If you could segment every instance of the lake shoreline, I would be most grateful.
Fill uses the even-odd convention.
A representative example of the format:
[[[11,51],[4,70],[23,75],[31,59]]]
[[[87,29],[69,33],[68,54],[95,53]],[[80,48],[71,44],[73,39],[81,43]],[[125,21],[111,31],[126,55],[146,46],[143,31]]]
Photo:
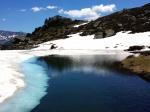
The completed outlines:
[[[5,69],[2,66],[1,70],[5,71],[8,76],[11,76],[13,72],[17,71],[16,73],[18,74],[17,76],[21,77],[22,80],[24,85],[19,85],[24,88],[26,85],[25,79],[24,81],[25,75],[22,73],[21,72],[20,64],[25,61],[33,57],[40,57],[52,55],[65,56],[73,56],[83,55],[84,58],[84,55],[92,55],[90,56],[97,55],[95,56],[102,55],[114,55],[112,56],[118,59],[117,64],[116,62],[112,68],[113,69],[120,72],[127,72],[125,73],[133,72],[128,69],[122,68],[121,65],[121,61],[128,57],[128,56],[132,55],[131,53],[118,50],[119,51],[114,50],[110,51],[111,50],[101,50],[103,51],[97,50],[22,50],[9,50],[7,51],[1,51],[1,53],[0,62],[3,64],[1,65],[6,64]],[[13,97],[19,89],[15,91],[16,92],[12,94],[11,97],[8,97],[4,99],[2,103],[6,101],[7,102],[6,100]],[[8,72],[8,65],[12,67],[10,69],[12,72]],[[3,97],[7,96],[6,95],[5,93]],[[131,73],[134,75],[134,74],[136,75],[135,73]],[[3,80],[2,77],[0,81]],[[9,63],[6,63],[7,61]],[[7,75],[4,76],[8,77],[7,76]],[[143,76],[145,75],[140,75]],[[7,88],[9,87],[4,87]]]
[[[143,52],[135,52],[136,54],[139,53],[139,56],[132,55],[123,60],[119,63],[120,68],[124,70],[124,71],[128,71],[136,74],[140,76],[142,76],[150,74],[150,51],[145,51]]]
[[[23,79],[24,79],[25,75],[22,73],[21,72],[20,64],[25,61],[33,57],[47,56],[50,55],[102,55],[106,54],[111,55],[117,55],[120,61],[129,55],[129,53],[121,51],[111,50],[113,51],[107,50],[109,51],[101,50],[103,51],[97,50],[3,50],[5,51],[0,51],[0,63],[4,66],[0,66],[0,70],[4,72],[2,73],[6,75],[0,75],[0,84],[1,82],[0,89],[1,90],[0,93],[1,97],[0,98],[0,103],[6,102],[5,101],[5,100],[10,98],[11,97],[20,89],[17,88],[23,88],[27,85],[24,84],[26,84]],[[16,84],[10,83],[11,81],[12,80],[16,81]],[[2,84],[3,82],[5,85],[5,86]],[[122,54],[122,56],[119,55]],[[6,89],[7,88],[9,89]],[[13,90],[10,90],[11,89]]]
[[[51,111],[51,110],[59,112],[63,109],[67,112],[68,108],[69,108],[68,105],[71,106],[70,110],[71,112],[80,111],[81,107],[83,111],[84,107],[86,107],[87,111],[88,112],[94,111],[96,112],[100,112],[98,111],[103,109],[99,108],[100,104],[105,104],[101,107],[105,107],[108,108],[108,106],[106,102],[108,101],[108,105],[111,101],[113,103],[109,105],[114,105],[113,101],[117,102],[121,102],[117,104],[116,105],[118,111],[118,104],[123,105],[125,104],[131,107],[133,107],[133,110],[131,110],[132,108],[127,112],[132,112],[134,110],[139,111],[135,105],[141,105],[141,101],[147,101],[143,98],[149,93],[142,93],[141,89],[146,88],[147,90],[147,87],[141,85],[149,85],[149,83],[142,79],[140,77],[133,73],[123,73],[121,68],[119,72],[117,68],[116,69],[118,63],[113,63],[117,61],[116,60],[112,61],[112,59],[116,59],[115,55],[113,57],[105,55],[103,56],[99,55],[93,56],[86,55],[82,56],[70,56],[64,55],[66,56],[55,55],[45,56],[39,59],[44,61],[48,63],[49,69],[49,77],[50,75],[51,79],[49,82],[50,86],[48,88],[48,93],[42,100],[41,98],[41,103],[35,108],[34,108],[32,112],[41,112],[45,110],[47,110]],[[144,102],[142,108],[144,107],[148,108],[145,104]],[[110,107],[110,111],[115,110],[115,109]],[[81,104],[85,104],[87,106],[81,106]],[[121,103],[125,101],[129,102],[127,103]],[[124,110],[124,109],[124,108],[120,108],[120,110]],[[137,98],[137,100],[132,100],[132,98],[135,99]],[[111,89],[113,92],[113,89],[115,93],[111,92]],[[94,94],[93,98],[90,96]],[[81,95],[82,97],[77,96],[77,95]],[[102,96],[101,93],[105,93]],[[85,99],[83,101],[83,103],[81,99]],[[81,102],[79,103],[73,103],[75,102]],[[94,107],[90,106],[93,104]],[[96,97],[94,101],[92,100]],[[114,98],[116,100],[111,100]],[[78,104],[80,105],[78,109]],[[128,96],[130,96],[131,95],[130,99]],[[125,109],[129,109],[126,107]],[[137,96],[140,95],[141,97]],[[97,109],[97,111],[94,110]],[[106,109],[105,112],[107,112]],[[95,92],[98,91],[100,92]],[[97,99],[100,98],[99,100]],[[86,100],[89,99],[91,100]]]

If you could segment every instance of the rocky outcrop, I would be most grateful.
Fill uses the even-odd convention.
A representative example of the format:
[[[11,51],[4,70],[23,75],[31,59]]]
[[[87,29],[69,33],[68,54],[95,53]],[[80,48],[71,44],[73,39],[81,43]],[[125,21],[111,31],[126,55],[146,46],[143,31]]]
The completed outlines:
[[[75,25],[82,23],[86,21],[78,20],[74,20],[67,18],[59,16],[56,16],[46,19],[43,26],[40,27],[35,29],[31,34],[27,34],[26,38],[27,39],[23,40],[14,39],[14,43],[13,44],[8,46],[2,47],[3,48],[8,49],[6,48],[13,49],[23,49],[32,48],[38,44],[48,41],[52,40],[63,39],[68,38],[68,35],[76,33],[83,32],[79,35],[84,36],[91,35],[95,35],[95,37],[93,38],[97,39],[109,37],[114,35],[118,32],[123,31],[131,31],[131,33],[142,32],[150,31],[150,3],[140,7],[129,9],[124,9],[121,11],[113,13],[113,14],[98,18],[97,20],[93,21],[90,22],[84,25],[82,25],[78,27],[72,27]]]
[[[26,36],[35,41],[39,41],[38,43],[51,40],[58,39],[67,38],[67,35],[79,32],[83,32],[81,34],[81,36],[92,35],[94,34],[96,39],[108,37],[115,35],[117,32],[124,31],[131,31],[131,33],[140,32],[150,31],[150,4],[143,5],[145,6],[129,9],[123,9],[122,11],[116,12],[110,15],[99,18],[97,20],[89,22],[88,24],[82,25],[78,27],[73,27],[74,25],[79,24],[84,22],[85,21],[77,20],[71,20],[71,19],[59,16],[55,16],[51,18],[45,20],[44,24],[42,27],[36,28],[34,32],[31,34],[29,34]]]
[[[129,49],[125,50],[128,51],[139,51],[145,48],[145,46],[130,46]]]
[[[78,28],[73,27],[74,25],[79,24],[85,21],[77,20],[73,20],[69,18],[67,18],[60,16],[56,16],[46,19],[43,26],[35,29],[35,31],[31,34],[29,34],[26,36],[34,41],[44,42],[46,41],[59,39],[68,38],[67,34],[68,35],[70,34],[78,31],[76,29]]]
[[[108,37],[114,35],[118,32],[123,31],[131,31],[131,33],[142,32],[150,31],[150,4],[149,4],[144,5],[144,6],[131,9],[123,9],[123,10],[112,14],[98,19],[94,21],[91,21],[90,23],[80,27],[80,30],[84,31],[82,32],[84,33],[80,35],[88,35],[95,34],[95,38],[103,38]]]
[[[36,30],[31,33],[32,34],[28,33],[25,38],[19,38],[17,37],[12,40],[12,44],[6,45],[2,45],[1,48],[2,50],[11,49],[19,49],[19,50],[23,49],[27,49],[34,48],[36,45],[47,41],[61,39],[68,38],[68,36],[67,35],[78,32],[77,28],[73,27],[75,25],[80,24],[86,21],[78,20],[73,20],[69,18],[67,18],[60,16],[55,16],[50,18],[49,18],[45,20],[44,25],[35,29]],[[54,48],[56,47],[55,45]]]
[[[122,68],[138,74],[141,75],[149,74],[150,76],[150,51],[145,51],[147,52],[141,52],[139,56],[138,57],[130,56],[122,61],[121,64]]]
[[[104,38],[104,32],[97,32],[94,37],[94,39],[99,39]]]

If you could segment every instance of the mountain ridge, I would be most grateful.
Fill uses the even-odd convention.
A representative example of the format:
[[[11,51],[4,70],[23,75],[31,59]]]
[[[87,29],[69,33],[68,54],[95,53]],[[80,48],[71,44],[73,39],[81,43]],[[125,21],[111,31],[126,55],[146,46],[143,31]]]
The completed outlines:
[[[19,38],[24,37],[26,36],[26,33],[22,32],[9,31],[1,30],[0,31],[0,46],[2,43],[2,45],[9,42],[10,40],[11,42],[14,38],[19,37],[17,38],[21,37]]]
[[[81,32],[80,36],[95,35],[94,38],[95,39],[99,39],[109,37],[114,35],[118,32],[123,31],[132,31],[129,33],[134,33],[145,32],[150,31],[150,3],[149,3],[139,7],[128,9],[124,9],[122,10],[103,17],[101,17],[95,20],[91,21],[84,25],[82,25],[78,27],[75,27],[73,26],[86,22],[82,20],[72,20],[72,19],[60,16],[59,15],[52,17],[46,19],[43,26],[36,28],[31,34],[27,34],[26,38],[23,40],[15,39],[18,41],[15,41],[13,45],[2,47],[5,49],[24,49],[31,48],[38,44],[49,41],[54,40],[60,39],[64,39],[69,37],[68,35],[77,33]]]

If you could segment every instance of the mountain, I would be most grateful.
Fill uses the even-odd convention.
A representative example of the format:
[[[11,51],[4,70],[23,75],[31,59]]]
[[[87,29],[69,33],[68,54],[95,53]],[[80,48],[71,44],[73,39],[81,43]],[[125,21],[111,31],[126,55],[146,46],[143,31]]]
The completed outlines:
[[[77,28],[72,27],[75,26],[73,25],[84,23],[82,22],[86,22],[82,20],[73,20],[69,18],[63,17],[58,15],[53,17],[52,17],[45,20],[44,25],[40,27],[35,29],[35,30],[32,34],[28,34],[27,37],[28,37],[35,41],[40,41],[42,42],[52,40],[58,39],[67,38],[67,34],[68,35],[71,33],[73,33],[71,32]]]
[[[131,31],[131,33],[143,32],[150,31],[150,3],[143,6],[130,9],[124,9],[121,11],[116,12],[112,14],[102,17],[101,17],[96,20],[89,22],[86,23],[88,24],[80,25],[79,27],[75,27],[73,26],[78,25],[84,23],[85,23],[85,21],[79,20],[72,20],[72,19],[59,16],[57,16],[51,17],[45,20],[44,25],[40,27],[35,29],[31,34],[27,34],[26,38],[22,40],[17,39],[15,40],[13,45],[9,46],[2,47],[2,48],[7,49],[26,49],[31,48],[37,44],[52,40],[62,39],[70,37],[68,35],[76,33],[82,33],[79,35],[84,36],[91,35],[95,35],[94,39],[104,38],[109,37],[114,35],[118,32],[123,31]]]
[[[2,44],[6,43],[6,42],[11,40],[17,37],[22,37],[26,35],[27,34],[22,32],[18,32],[6,31],[0,30],[0,44]]]
[[[130,9],[123,9],[123,10],[112,14],[98,19],[94,21],[92,21],[88,24],[84,26],[83,26],[79,29],[83,30],[82,36],[83,35],[95,34],[95,38],[101,38],[108,37],[114,35],[118,32],[123,31],[131,31],[131,33],[135,33],[142,32],[150,31],[150,3],[145,5],[144,6]]]
[[[88,24],[82,25],[79,27],[74,28],[73,25],[76,24],[80,23],[80,21],[73,21],[70,19],[59,16],[54,16],[56,17],[50,18],[45,20],[45,24],[41,27],[37,28],[29,37],[36,38],[37,40],[43,38],[41,39],[45,38],[49,40],[56,39],[64,38],[69,34],[75,33],[78,32],[83,32],[81,35],[83,36],[95,34],[95,38],[103,38],[108,37],[114,35],[118,32],[123,31],[131,31],[131,33],[143,32],[150,31],[150,3],[140,7],[129,9],[123,9],[122,11],[116,12],[110,15],[98,18],[97,20],[89,22]]]

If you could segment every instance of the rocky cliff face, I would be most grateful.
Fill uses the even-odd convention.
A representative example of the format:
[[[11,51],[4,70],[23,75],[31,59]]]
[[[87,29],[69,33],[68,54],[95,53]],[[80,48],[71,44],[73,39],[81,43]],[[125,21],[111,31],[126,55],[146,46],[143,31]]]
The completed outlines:
[[[76,28],[72,26],[85,22],[86,21],[78,20],[73,20],[69,18],[67,18],[60,16],[55,16],[50,18],[49,18],[45,20],[44,25],[35,29],[31,34],[28,33],[25,38],[14,38],[12,44],[8,46],[7,45],[1,46],[0,47],[3,50],[10,49],[8,50],[13,49],[28,49],[32,48],[36,45],[40,43],[41,43],[52,40],[60,39],[64,38],[68,38],[67,34],[68,36],[69,34],[74,32]]]
[[[82,23],[86,21],[76,20],[71,20],[71,19],[59,16],[56,16],[45,20],[44,25],[38,28],[36,28],[34,32],[30,34],[27,34],[26,38],[22,40],[16,39],[12,45],[10,46],[1,47],[4,49],[25,49],[33,47],[33,45],[52,40],[55,40],[64,38],[68,38],[68,36],[67,35],[75,33],[82,32],[81,34],[82,36],[91,35],[95,34],[95,39],[104,38],[109,37],[114,35],[118,32],[123,31],[131,31],[131,33],[142,32],[150,31],[150,3],[140,7],[129,9],[123,9],[122,11],[116,12],[110,15],[103,17],[97,19],[97,20],[89,22],[90,23],[77,27],[72,27],[75,25]]]
[[[150,31],[150,4],[149,4],[144,5],[144,6],[131,9],[123,9],[123,10],[112,14],[98,19],[94,21],[92,21],[88,24],[81,27],[80,29],[84,30],[83,31],[82,35],[84,35],[95,34],[95,38],[103,38],[108,37],[114,35],[118,32],[123,31],[131,31],[131,33],[142,32]]]
[[[34,41],[44,42],[46,41],[58,39],[67,38],[67,34],[68,36],[71,32],[72,34],[75,29],[73,26],[77,24],[80,24],[85,21],[79,20],[73,20],[69,18],[67,18],[60,16],[55,16],[53,17],[45,20],[45,21],[43,26],[35,29],[35,30],[32,34],[28,34],[27,37],[31,38]]]

